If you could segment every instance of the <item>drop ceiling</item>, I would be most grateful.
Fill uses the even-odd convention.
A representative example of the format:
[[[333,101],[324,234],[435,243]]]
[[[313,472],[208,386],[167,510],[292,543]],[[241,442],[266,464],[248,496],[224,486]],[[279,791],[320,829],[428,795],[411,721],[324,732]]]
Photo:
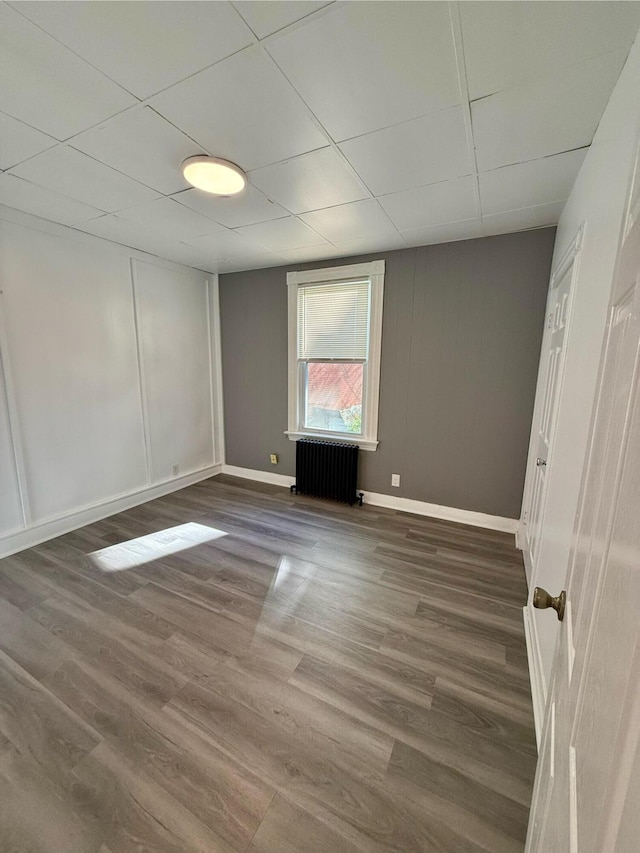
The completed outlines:
[[[640,2],[170,2],[48,2],[0,2],[0,204],[209,272],[228,272],[519,231],[556,223],[640,25]],[[237,198],[219,199],[188,187],[178,167],[184,158],[206,152],[237,162],[248,174],[248,188]]]

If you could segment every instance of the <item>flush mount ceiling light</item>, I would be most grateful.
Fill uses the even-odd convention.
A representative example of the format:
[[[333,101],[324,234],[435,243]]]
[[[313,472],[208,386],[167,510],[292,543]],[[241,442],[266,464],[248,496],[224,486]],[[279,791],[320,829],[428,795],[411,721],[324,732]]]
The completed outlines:
[[[234,195],[242,191],[246,184],[246,175],[238,166],[231,162],[220,158],[204,155],[190,157],[183,161],[182,168],[185,179],[196,188],[220,196],[229,196]]]

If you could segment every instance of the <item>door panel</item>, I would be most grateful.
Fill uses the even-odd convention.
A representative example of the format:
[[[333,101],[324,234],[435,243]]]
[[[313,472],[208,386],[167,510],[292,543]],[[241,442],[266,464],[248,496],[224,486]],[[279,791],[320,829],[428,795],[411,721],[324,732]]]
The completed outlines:
[[[577,255],[573,254],[568,262],[562,263],[551,292],[552,298],[548,313],[546,341],[546,367],[543,400],[535,442],[535,455],[531,462],[531,500],[527,517],[527,542],[534,569],[537,564],[544,509],[547,476],[552,456],[552,446],[557,414],[557,407],[564,363],[565,339],[569,315],[571,287]],[[544,464],[537,464],[539,459]]]
[[[577,756],[578,825],[581,837],[581,852],[600,850],[596,840],[603,825],[602,799],[596,797],[606,778],[616,774],[618,768],[613,765],[616,737],[622,718],[622,708],[639,636],[640,580],[640,563],[631,559],[633,552],[640,558],[640,537],[637,514],[629,526],[629,511],[640,495],[640,463],[632,464],[640,446],[640,413],[636,404],[632,413],[627,408],[635,403],[638,380],[636,352],[640,335],[640,324],[627,307],[617,306],[614,310],[614,326],[611,337],[616,343],[617,367],[613,388],[613,416],[606,440],[609,466],[604,478],[600,509],[595,531],[591,570],[583,589],[582,600],[586,606],[582,626],[587,649],[582,670],[577,673],[580,678],[572,740]],[[589,607],[592,601],[593,618],[587,623]],[[621,445],[627,445],[627,453],[620,454]],[[625,442],[623,432],[626,426],[628,434]]]
[[[529,853],[549,853],[557,850],[572,853],[630,853],[638,850],[637,819],[628,803],[637,785],[638,768],[629,758],[638,752],[640,665],[640,408],[638,400],[640,336],[640,223],[635,224],[622,245],[612,298],[587,463],[585,470],[567,590],[567,612],[561,628],[549,698],[527,845]]]
[[[555,702],[551,698],[548,705],[544,732],[538,762],[536,787],[534,793],[530,821],[528,831],[528,845],[530,850],[539,851],[541,837],[545,835],[551,806],[555,801],[555,743],[556,739],[555,722]],[[550,692],[553,696],[553,684],[550,684]],[[540,785],[540,780],[544,780],[544,787]]]

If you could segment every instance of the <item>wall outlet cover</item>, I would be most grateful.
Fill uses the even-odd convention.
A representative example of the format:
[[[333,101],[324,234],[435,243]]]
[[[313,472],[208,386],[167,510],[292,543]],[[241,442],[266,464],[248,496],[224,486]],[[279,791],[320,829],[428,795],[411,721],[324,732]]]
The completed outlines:
[[[399,487],[400,485],[400,475],[398,474],[392,474],[391,483],[392,487]]]
[[[274,465],[278,464],[278,458],[277,454],[270,454],[270,458],[271,464],[275,464]]]

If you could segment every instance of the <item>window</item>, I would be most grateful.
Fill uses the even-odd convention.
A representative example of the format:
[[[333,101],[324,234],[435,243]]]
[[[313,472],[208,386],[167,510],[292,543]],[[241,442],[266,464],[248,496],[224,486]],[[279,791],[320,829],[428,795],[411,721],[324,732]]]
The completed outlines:
[[[369,263],[287,274],[289,314],[289,408],[287,433],[292,441],[302,437],[319,437],[356,443],[364,450],[375,450],[378,444],[377,435],[384,270],[384,260]]]

